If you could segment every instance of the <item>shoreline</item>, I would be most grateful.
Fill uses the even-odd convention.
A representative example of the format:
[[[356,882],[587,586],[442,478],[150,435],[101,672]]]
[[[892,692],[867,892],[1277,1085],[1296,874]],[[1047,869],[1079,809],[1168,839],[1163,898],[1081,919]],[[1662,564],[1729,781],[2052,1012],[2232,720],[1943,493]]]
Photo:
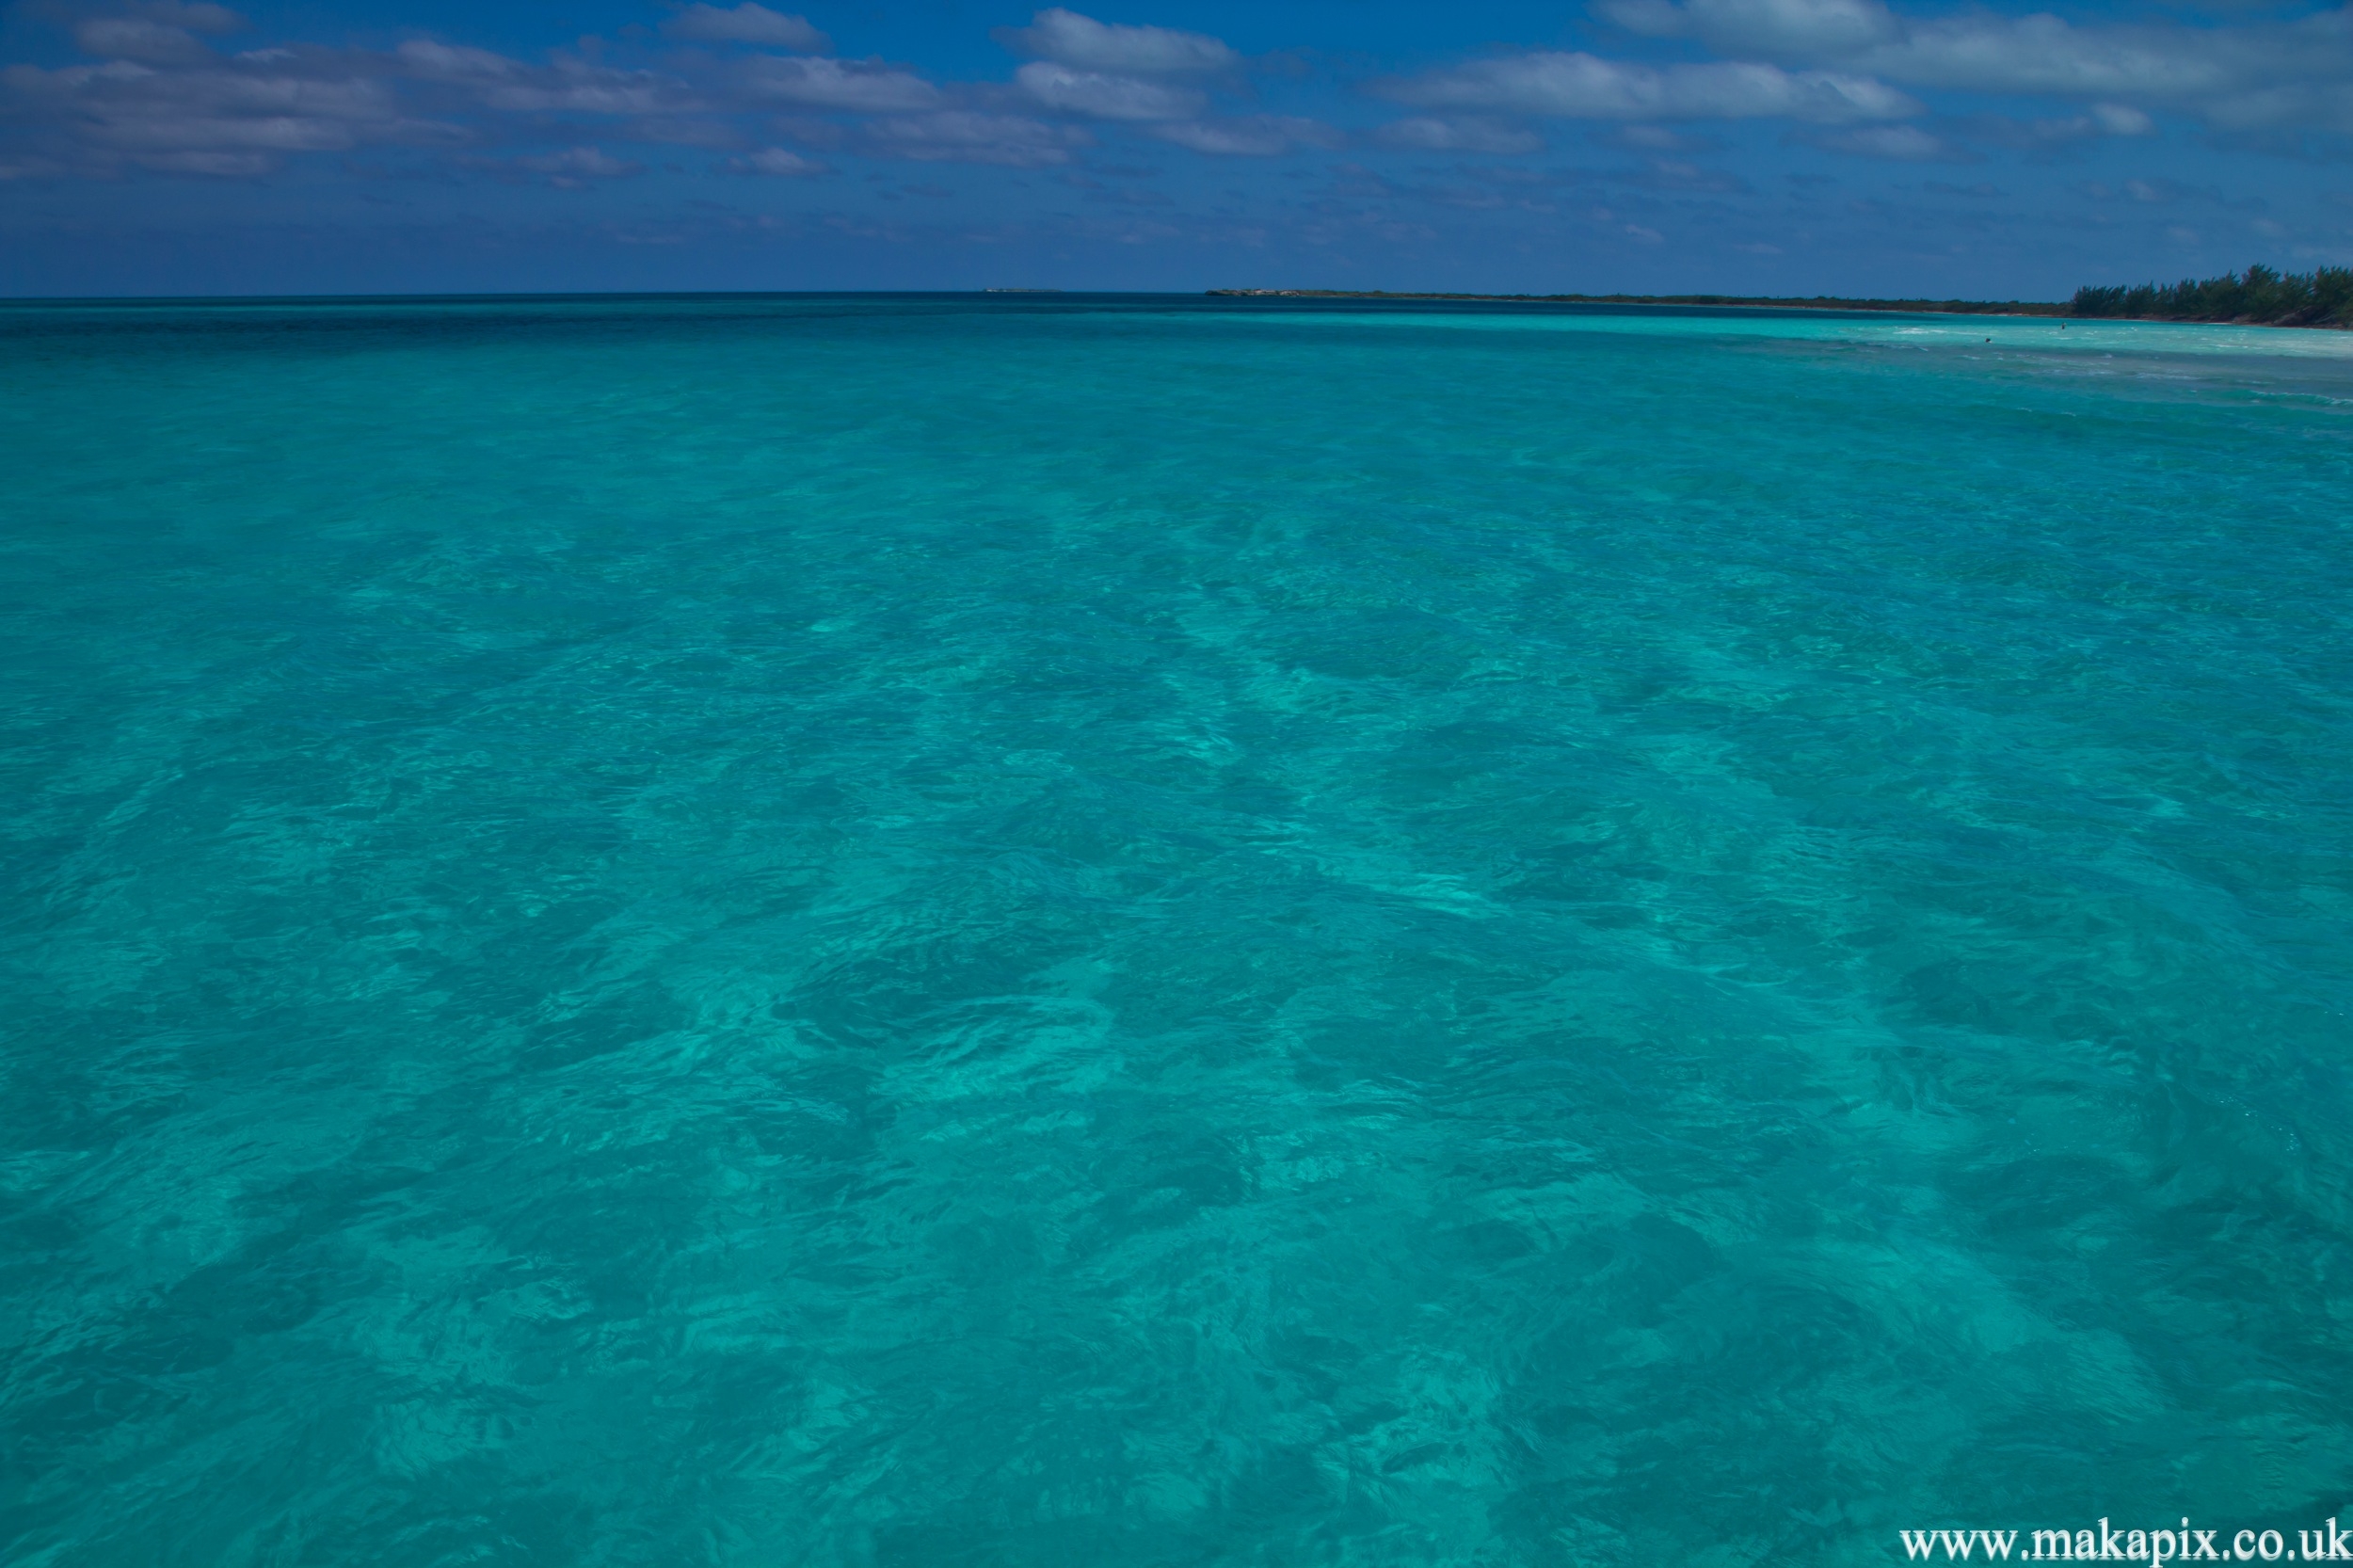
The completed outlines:
[[[2072,317],[2071,307],[2063,302],[1858,299],[1831,296],[1783,297],[1693,295],[1683,296],[1482,294],[1426,291],[1353,291],[1316,289],[1223,288],[1204,291],[1208,296],[1454,300],[1528,303],[1600,304],[1657,307],[1682,306],[2016,316],[2023,317]]]
[[[1970,315],[2097,322],[2146,322],[2184,325],[2222,325],[2345,331],[2349,328],[2331,322],[2298,323],[2162,315],[2080,315],[2069,302],[1864,299],[1829,296],[1789,297],[1694,295],[1680,296],[1491,294],[1410,291],[1237,288],[1205,290],[1207,296],[1408,300],[1616,305],[1637,307],[1706,307],[1857,312]]]

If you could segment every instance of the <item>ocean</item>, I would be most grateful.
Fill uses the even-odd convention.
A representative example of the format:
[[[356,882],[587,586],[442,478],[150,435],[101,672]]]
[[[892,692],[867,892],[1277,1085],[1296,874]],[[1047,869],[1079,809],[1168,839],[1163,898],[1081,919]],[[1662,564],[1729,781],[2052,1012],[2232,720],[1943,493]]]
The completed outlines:
[[[2319,1529],[2353,1489],[2353,333],[2103,322],[1067,295],[74,303],[0,306],[0,1560],[35,1565],[758,1564],[812,1568],[1867,1563],[1905,1560],[1902,1529],[2134,1527]]]

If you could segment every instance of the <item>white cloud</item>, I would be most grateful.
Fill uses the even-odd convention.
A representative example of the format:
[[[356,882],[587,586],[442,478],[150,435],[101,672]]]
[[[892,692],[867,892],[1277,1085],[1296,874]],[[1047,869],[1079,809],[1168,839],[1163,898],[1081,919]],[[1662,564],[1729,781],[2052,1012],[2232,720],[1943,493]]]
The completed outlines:
[[[1673,65],[1657,68],[1600,58],[1586,53],[1540,52],[1476,62],[1385,86],[1385,95],[1415,105],[1582,119],[1632,120],[1785,118],[1826,123],[1897,119],[1921,111],[1909,96],[1868,77],[1822,72],[1789,72],[1770,64],[1737,62]]]
[[[854,137],[849,127],[831,120],[809,116],[778,116],[771,122],[777,135],[802,145],[836,151],[846,148]]]
[[[1977,15],[1912,24],[1901,39],[1865,50],[1854,63],[1898,80],[1918,85],[2001,92],[2178,100],[2223,90],[2241,73],[2228,42],[2217,38],[2197,48],[2186,36],[2168,38],[2153,30],[2078,29],[2054,15],[2039,14],[2015,19]]]
[[[829,167],[821,161],[780,148],[764,148],[721,166],[728,172],[797,178],[814,177],[830,172]]]
[[[489,51],[424,40],[403,41],[386,62],[399,74],[467,89],[479,104],[492,109],[520,113],[565,112],[611,115],[640,115],[684,112],[700,106],[696,95],[680,79],[650,71],[617,71],[577,56],[560,56],[546,66],[531,66]]]
[[[1205,35],[1160,27],[1104,24],[1064,8],[1055,8],[1036,12],[1029,27],[1001,33],[1002,40],[1019,51],[1081,70],[1131,74],[1178,74],[1227,71],[1240,63],[1240,56],[1220,40]]]
[[[1650,37],[1698,37],[1719,50],[1809,57],[1848,54],[1899,37],[1902,27],[1880,0],[1600,0],[1595,11],[1631,31]]]
[[[1687,152],[1718,150],[1721,144],[1713,138],[1674,130],[1661,125],[1639,122],[1622,126],[1597,138],[1607,145],[1656,152]]]
[[[1806,138],[1814,145],[1833,151],[1866,157],[1909,162],[1969,161],[1969,155],[1941,138],[1912,125],[1873,125],[1816,134]]]
[[[1341,145],[1346,138],[1333,128],[1309,119],[1260,116],[1167,124],[1153,128],[1152,136],[1203,153],[1215,155],[1274,156],[1303,146],[1331,149]]]
[[[245,30],[250,26],[249,20],[230,8],[199,0],[195,3],[183,3],[179,0],[146,0],[128,8],[133,13],[146,20],[201,33],[225,34]]]
[[[588,188],[592,181],[632,177],[644,173],[647,166],[639,162],[616,158],[592,146],[577,146],[551,152],[501,159],[468,157],[458,159],[459,166],[477,169],[509,181],[525,174],[544,175],[546,184],[561,189],[577,190]]]
[[[253,149],[279,152],[344,151],[358,140],[349,122],[295,116],[243,118],[222,117],[121,119],[100,127],[98,138],[126,148]]]
[[[183,152],[141,156],[136,161],[142,167],[160,172],[187,174],[217,178],[253,178],[271,172],[279,167],[279,160],[265,153],[245,152]]]
[[[566,112],[611,115],[643,115],[697,107],[696,98],[675,80],[646,71],[620,72],[576,60],[561,60],[548,69],[530,72],[524,78],[485,87],[480,97],[488,107],[514,112]]]
[[[125,62],[47,71],[29,66],[12,66],[0,72],[0,83],[14,96],[69,109],[89,124],[102,127],[126,120],[184,119],[287,118],[323,119],[356,124],[392,124],[398,116],[392,94],[380,83],[358,78],[328,79],[220,70],[169,74]]]
[[[185,29],[138,18],[106,17],[85,19],[74,25],[75,45],[85,53],[104,58],[132,60],[153,65],[198,64],[216,58],[212,51]]]
[[[1191,118],[1199,112],[1205,101],[1202,94],[1193,89],[1123,76],[1080,71],[1054,62],[1034,60],[1019,68],[1015,78],[1017,88],[1040,104],[1050,109],[1117,120],[1160,120]]]
[[[521,69],[518,62],[489,51],[461,46],[453,46],[427,40],[410,40],[399,45],[393,55],[410,73],[431,80],[457,83],[476,82],[518,74]]]
[[[740,130],[725,118],[712,116],[658,116],[632,120],[620,138],[630,141],[708,148],[736,148],[746,139]]]
[[[243,178],[273,169],[286,153],[344,151],[367,143],[450,144],[465,135],[458,126],[405,116],[395,92],[385,82],[348,73],[348,63],[331,56],[271,52],[270,57],[224,61],[210,56],[201,69],[169,70],[121,59],[49,71],[23,64],[0,70],[0,109],[49,128],[42,166],[93,174],[116,172],[126,164],[168,172]]]
[[[1020,117],[963,111],[944,111],[926,115],[878,120],[867,125],[870,150],[884,155],[920,161],[944,161],[1032,167],[1069,163],[1073,148],[1090,145],[1093,139],[1084,131]]]
[[[936,86],[907,72],[886,66],[877,60],[848,61],[827,58],[761,56],[747,63],[743,81],[755,96],[810,106],[873,113],[902,112],[933,108],[942,101]]]
[[[1653,156],[1641,170],[1618,172],[1611,177],[1621,183],[1643,188],[1723,194],[1744,193],[1751,189],[1746,180],[1723,170],[1705,168],[1687,160]]]
[[[1376,141],[1393,148],[1501,155],[1540,152],[1546,144],[1535,132],[1488,120],[1474,118],[1412,117],[1382,126],[1375,134]]]
[[[102,176],[138,167],[177,173],[248,176],[277,167],[287,155],[341,152],[370,145],[452,147],[481,138],[483,130],[419,111],[438,99],[442,110],[479,120],[551,113],[627,117],[638,131],[696,122],[694,140],[740,140],[694,86],[677,76],[651,71],[617,71],[574,55],[530,65],[489,51],[414,38],[387,52],[299,45],[259,48],[223,59],[180,23],[218,34],[244,23],[223,7],[156,0],[130,15],[83,19],[75,30],[85,45],[106,55],[104,63],[46,70],[25,65],[0,69],[0,124],[8,132],[8,162]],[[614,176],[610,164],[589,167],[575,148],[563,167],[532,170],[568,179]],[[739,112],[749,105],[735,92],[717,107]],[[904,104],[918,100],[903,92],[884,101]]]
[[[2353,84],[2295,85],[2227,93],[2197,106],[2201,117],[2217,129],[2238,132],[2269,130],[2288,126],[2317,126],[2353,133]]]
[[[2107,104],[2095,104],[2090,110],[2090,118],[2105,133],[2115,136],[2139,136],[2154,134],[2155,126],[2150,116],[2141,110],[2125,105]]]
[[[1692,38],[1719,52],[1840,68],[1913,86],[1993,93],[2100,100],[2096,114],[2119,136],[2146,133],[2119,127],[2151,104],[2185,108],[2226,128],[2310,123],[2353,129],[2353,7],[2316,12],[2290,21],[2216,25],[2160,24],[2078,25],[2044,11],[2019,17],[1978,11],[1930,19],[1908,18],[1877,0],[1598,0],[1599,14],[1645,36]]]
[[[637,162],[614,158],[594,146],[579,146],[550,154],[520,157],[512,161],[517,168],[548,174],[608,178],[629,177],[644,172],[646,165]]]
[[[663,31],[670,37],[705,41],[733,41],[784,48],[809,53],[824,53],[832,46],[829,38],[800,15],[780,13],[750,0],[729,8],[696,2],[664,23]]]

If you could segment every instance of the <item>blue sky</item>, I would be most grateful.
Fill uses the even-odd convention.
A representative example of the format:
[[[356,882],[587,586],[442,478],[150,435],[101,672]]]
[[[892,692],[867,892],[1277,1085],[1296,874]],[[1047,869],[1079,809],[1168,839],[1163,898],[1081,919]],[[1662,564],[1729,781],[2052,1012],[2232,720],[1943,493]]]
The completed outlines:
[[[231,7],[207,0],[17,0],[0,29],[0,294],[33,295],[622,289],[1324,286],[1529,291],[1689,291],[2061,297],[2078,283],[2353,261],[2353,8],[2253,3],[2080,5],[2052,10],[1872,0],[1587,0],[1583,5],[1152,1],[1071,9],[948,0],[779,6],[609,0],[300,0]]]

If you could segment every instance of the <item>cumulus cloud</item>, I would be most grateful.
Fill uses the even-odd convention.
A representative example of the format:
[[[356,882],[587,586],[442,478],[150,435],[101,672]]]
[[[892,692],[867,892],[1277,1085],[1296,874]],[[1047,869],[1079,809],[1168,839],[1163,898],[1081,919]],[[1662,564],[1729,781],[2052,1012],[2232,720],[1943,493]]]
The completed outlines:
[[[1240,63],[1240,56],[1221,40],[1205,35],[1155,26],[1108,24],[1059,7],[1037,12],[1027,28],[1004,30],[999,37],[1017,51],[1080,70],[1134,75],[1205,73],[1230,70]]]
[[[2177,101],[2225,90],[2244,75],[2243,63],[2229,58],[2236,51],[2217,38],[2198,45],[2187,36],[2169,38],[2154,30],[2081,29],[2047,13],[2017,18],[1969,16],[1910,25],[1902,37],[1866,50],[1857,62],[1895,79],[1918,85],[1997,92],[2079,95]]]
[[[1600,0],[1594,11],[1632,32],[1652,37],[1697,37],[1718,51],[1782,56],[1813,57],[1849,54],[1901,37],[1901,24],[1879,0]]]
[[[2218,126],[2247,127],[2302,123],[2353,129],[2353,10],[2342,8],[2288,21],[2199,26],[2167,24],[2078,25],[2045,12],[2015,17],[1982,11],[1929,19],[1904,17],[1879,0],[1599,0],[1598,14],[1644,36],[1690,38],[1721,53],[1753,56],[1785,63],[1833,66],[1907,85],[1992,93],[2098,99],[2110,135],[2142,134],[2121,126],[2151,105],[2185,108]]]
[[[1198,90],[1125,76],[1076,70],[1057,62],[1034,60],[1019,68],[1014,80],[1022,92],[1046,108],[1106,120],[1144,121],[1187,119],[1197,114],[1206,101]]]
[[[1595,133],[1595,138],[1609,146],[1654,152],[1689,152],[1719,150],[1723,145],[1713,137],[1699,136],[1653,123],[1637,122],[1619,126],[1606,133]]]
[[[367,142],[448,143],[463,136],[457,126],[405,117],[395,95],[383,82],[332,71],[331,62],[283,56],[219,62],[200,70],[166,71],[126,60],[51,70],[19,64],[0,72],[0,93],[18,113],[40,117],[61,131],[57,145],[42,161],[51,168],[104,173],[125,163],[168,172],[242,177],[268,171],[285,153],[344,151]]]
[[[589,188],[593,182],[632,177],[644,173],[647,166],[639,162],[614,157],[594,145],[566,148],[543,153],[497,158],[468,155],[456,160],[459,167],[486,173],[510,183],[519,182],[529,176],[542,176],[546,184],[561,189],[577,190]]]
[[[204,2],[184,3],[180,0],[145,0],[127,8],[130,13],[145,20],[200,33],[222,35],[247,30],[251,24],[248,18],[225,6]]]
[[[400,74],[464,89],[478,105],[500,111],[532,114],[555,112],[641,116],[682,113],[700,107],[700,100],[682,81],[648,70],[614,70],[576,56],[561,56],[546,66],[530,66],[489,51],[413,39],[399,45],[392,56]]]
[[[1662,120],[1785,118],[1825,123],[1898,119],[1920,112],[1921,105],[1903,93],[1869,77],[1817,71],[1792,72],[1765,63],[1724,62],[1651,67],[1576,53],[1540,52],[1479,61],[1384,86],[1386,96],[1419,106],[1594,120]]]
[[[1027,167],[1069,163],[1073,149],[1092,144],[1085,131],[1016,116],[950,110],[922,115],[876,120],[867,126],[868,150],[883,155],[920,161],[945,161]]]
[[[1652,189],[1719,194],[1748,193],[1752,188],[1747,181],[1724,170],[1708,168],[1685,160],[1654,157],[1641,169],[1616,172],[1609,177],[1621,184]]]
[[[520,73],[520,63],[488,50],[444,44],[429,40],[410,40],[398,46],[393,55],[408,73],[429,80],[456,83],[472,83],[508,77]]]
[[[1301,147],[1334,148],[1342,145],[1346,137],[1330,126],[1309,119],[1265,115],[1168,124],[1155,127],[1151,134],[1163,140],[1209,155],[1275,156]]]
[[[712,116],[751,107],[740,96],[713,104],[697,87],[675,75],[646,70],[616,70],[573,55],[532,65],[486,50],[416,38],[385,52],[282,45],[225,56],[202,43],[191,27],[216,34],[244,24],[227,8],[158,0],[135,15],[80,19],[72,27],[78,41],[103,63],[50,70],[22,64],[0,70],[0,121],[10,144],[0,151],[10,168],[35,175],[109,174],[136,167],[168,173],[248,177],[272,171],[293,154],[341,152],[370,145],[451,149],[525,127],[492,130],[501,117],[592,116],[625,118],[634,133],[655,139],[740,140]],[[576,146],[541,155],[558,161],[544,168],[511,161],[503,168],[568,180],[615,177],[616,159],[595,164]],[[904,92],[884,102],[909,104],[917,96]]]
[[[1542,152],[1545,140],[1532,131],[1481,118],[1442,118],[1426,116],[1407,118],[1380,127],[1374,138],[1384,146],[1403,149],[1503,155]]]
[[[214,52],[185,28],[134,17],[84,18],[72,29],[76,45],[83,53],[104,58],[129,60],[153,65],[199,64],[216,58]]]
[[[249,179],[272,172],[280,166],[277,157],[262,152],[184,152],[147,154],[136,160],[141,167],[160,172],[229,179]]]
[[[943,98],[936,87],[922,78],[875,60],[851,61],[824,58],[762,56],[747,63],[742,81],[756,97],[808,106],[874,113],[923,110],[937,106]]]
[[[2086,112],[2069,117],[2022,120],[2000,117],[1976,117],[1958,122],[1959,128],[1973,140],[2030,152],[2044,152],[2104,136],[2136,136],[2154,134],[2154,122],[2144,113],[2119,105],[2100,104]]]
[[[744,174],[799,178],[814,177],[830,172],[829,167],[821,161],[780,148],[765,148],[720,166],[726,172]]]
[[[664,71],[615,69],[575,54],[529,64],[491,51],[416,38],[385,51],[297,45],[267,47],[226,56],[204,40],[246,24],[224,6],[153,0],[124,14],[72,19],[68,29],[97,63],[52,69],[18,64],[0,71],[0,161],[20,178],[109,175],[132,168],[217,177],[248,177],[270,172],[294,154],[342,152],[367,146],[454,149],[483,140],[531,137],[547,116],[620,118],[632,139],[741,143],[724,118],[751,110],[759,100],[735,80],[694,82]],[[855,75],[865,96],[837,88],[832,96],[894,107],[929,106],[936,90],[901,74],[770,56],[772,67],[833,66],[835,79]],[[616,177],[617,159],[568,146],[538,156],[558,161],[544,168],[510,161],[503,168],[570,180]]]
[[[664,23],[663,31],[670,37],[701,41],[734,41],[821,54],[830,49],[831,40],[801,15],[780,13],[750,0],[729,8],[696,2]]]
[[[604,115],[643,115],[693,108],[698,101],[677,82],[649,72],[616,72],[575,62],[565,62],[547,72],[533,73],[529,79],[489,88],[481,97],[488,107],[519,112],[568,112]]]
[[[2228,133],[2265,133],[2290,127],[2311,127],[2353,133],[2353,81],[2340,83],[2286,85],[2225,93],[2196,106],[2199,114],[2213,127]],[[2240,145],[2262,145],[2265,137],[2233,137]]]
[[[711,148],[736,148],[747,138],[724,117],[704,115],[700,116],[662,116],[635,119],[629,122],[622,139],[636,142]]]
[[[549,175],[551,184],[562,188],[579,188],[591,179],[625,178],[644,173],[646,166],[640,162],[616,158],[592,146],[578,146],[547,154],[523,156],[511,160],[511,168]]]
[[[1972,162],[1972,155],[1917,126],[1882,124],[1813,133],[1804,138],[1815,146],[1852,155],[1905,162]]]

